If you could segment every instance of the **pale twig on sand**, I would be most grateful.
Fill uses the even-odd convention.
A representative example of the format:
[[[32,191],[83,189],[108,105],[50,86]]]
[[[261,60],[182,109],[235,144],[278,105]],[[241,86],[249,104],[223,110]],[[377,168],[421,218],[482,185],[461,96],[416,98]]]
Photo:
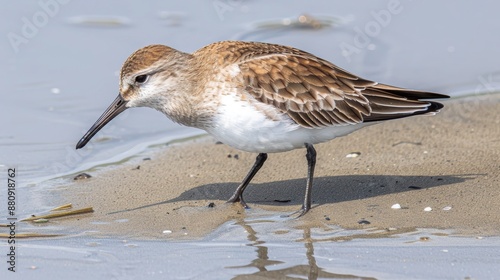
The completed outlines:
[[[88,208],[84,208],[70,211],[66,212],[53,213],[45,215],[36,216],[32,216],[28,218],[21,220],[22,221],[31,221],[41,219],[48,219],[62,217],[73,215],[89,213],[95,212],[94,211],[92,207],[86,207]]]

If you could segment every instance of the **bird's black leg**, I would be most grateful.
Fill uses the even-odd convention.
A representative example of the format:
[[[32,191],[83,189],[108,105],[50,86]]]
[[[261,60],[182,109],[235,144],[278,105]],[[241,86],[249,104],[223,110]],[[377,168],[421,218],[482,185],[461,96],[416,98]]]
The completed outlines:
[[[308,212],[311,208],[312,201],[311,199],[312,187],[314,172],[316,161],[316,151],[312,144],[306,143],[305,142],[305,146],[307,150],[306,157],[308,164],[308,170],[306,186],[305,194],[303,203],[301,209],[289,215],[284,215],[283,217],[293,216],[297,215],[297,218],[302,216]]]
[[[303,203],[302,208],[302,213],[298,216],[301,216],[308,212],[311,208],[311,204],[312,200],[311,197],[313,180],[314,172],[316,161],[316,151],[313,146],[312,144],[305,143],[305,144],[307,151],[306,157],[308,164],[308,173],[307,178],[306,189]]]
[[[263,165],[264,163],[267,159],[267,153],[260,153],[256,158],[256,160],[253,166],[242,182],[235,191],[231,197],[227,202],[233,202],[231,203],[239,202],[243,207],[248,208],[249,208],[243,199],[243,193],[245,189],[248,185],[252,179]]]

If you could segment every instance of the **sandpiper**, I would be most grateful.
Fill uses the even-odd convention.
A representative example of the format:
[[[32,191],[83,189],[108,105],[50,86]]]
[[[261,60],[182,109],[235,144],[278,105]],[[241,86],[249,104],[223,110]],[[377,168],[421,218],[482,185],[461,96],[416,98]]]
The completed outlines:
[[[138,50],[128,57],[121,70],[118,96],[77,144],[76,149],[82,148],[99,130],[120,113],[131,107],[150,107],[163,113],[173,121],[184,125],[203,129],[224,143],[241,150],[258,153],[255,163],[228,202],[238,202],[247,207],[242,195],[245,189],[266,160],[268,153],[282,152],[305,147],[308,169],[304,200],[301,209],[295,213],[300,217],[311,209],[311,194],[316,157],[316,152],[313,145],[346,135],[365,126],[386,120],[418,115],[436,114],[444,105],[423,99],[448,98],[443,94],[406,89],[375,82],[358,77],[331,63],[299,49],[280,45],[254,42],[224,41],[208,45],[191,54],[184,53],[164,45],[150,45]]]

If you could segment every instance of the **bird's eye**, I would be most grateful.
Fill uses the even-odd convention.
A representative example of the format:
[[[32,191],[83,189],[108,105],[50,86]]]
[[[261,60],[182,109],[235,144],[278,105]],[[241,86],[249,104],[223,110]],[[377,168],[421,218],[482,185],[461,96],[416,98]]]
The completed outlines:
[[[135,77],[135,82],[139,84],[144,84],[146,81],[147,83],[147,81],[149,77],[149,75],[139,75]]]

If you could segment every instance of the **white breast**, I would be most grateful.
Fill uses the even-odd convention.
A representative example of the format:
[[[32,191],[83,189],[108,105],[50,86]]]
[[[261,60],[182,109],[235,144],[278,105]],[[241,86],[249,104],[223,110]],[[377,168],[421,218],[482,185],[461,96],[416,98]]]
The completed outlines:
[[[280,113],[276,108],[270,105],[259,103],[254,100],[243,100],[234,94],[229,94],[221,97],[217,113],[213,120],[213,126],[204,129],[209,133],[222,142],[238,149],[250,152],[266,153],[281,152],[299,148],[303,148],[305,143],[314,144],[330,140],[336,137],[345,135],[364,126],[364,124],[332,127],[310,129],[301,127],[294,122],[285,114]]]

